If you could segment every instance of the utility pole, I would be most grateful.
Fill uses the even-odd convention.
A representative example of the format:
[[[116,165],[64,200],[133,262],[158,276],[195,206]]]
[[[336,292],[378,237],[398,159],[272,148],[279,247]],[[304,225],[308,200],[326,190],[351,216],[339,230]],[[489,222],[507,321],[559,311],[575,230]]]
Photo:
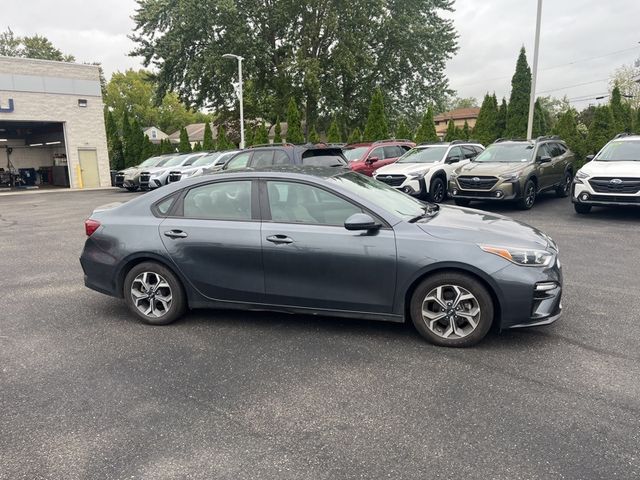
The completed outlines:
[[[536,85],[538,64],[539,44],[540,36],[542,6],[542,0],[538,0],[537,9],[537,15],[535,35],[534,53],[532,71],[532,79],[531,86],[529,110],[527,130],[527,138],[529,141],[532,137],[534,111],[535,105]]]

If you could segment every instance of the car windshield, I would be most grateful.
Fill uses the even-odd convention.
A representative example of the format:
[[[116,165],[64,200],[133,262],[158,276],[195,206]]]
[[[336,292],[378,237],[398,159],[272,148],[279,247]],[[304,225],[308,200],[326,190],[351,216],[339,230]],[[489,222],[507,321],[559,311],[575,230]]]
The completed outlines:
[[[205,155],[195,160],[191,165],[194,166],[202,166],[207,165],[214,164],[218,158],[221,154],[218,152],[216,152],[211,154]]]
[[[219,155],[219,156],[216,160],[214,165],[224,165],[231,157],[237,153],[239,152],[237,151],[231,151],[229,152],[223,153]]]
[[[594,160],[601,161],[640,161],[640,140],[633,140],[631,141],[628,140],[624,141],[617,141],[607,144],[597,156]]]
[[[425,205],[412,197],[369,177],[352,172],[337,176],[329,178],[329,180],[365,199],[373,203],[383,209],[409,219],[423,214],[425,210]]]
[[[154,166],[158,163],[164,158],[162,157],[150,157],[144,161],[138,166],[143,167],[147,167]]]
[[[500,143],[491,145],[473,160],[475,162],[527,162],[531,160],[534,147],[534,144],[524,143]]]
[[[424,147],[420,148],[413,148],[403,155],[396,163],[433,163],[442,159],[445,152],[446,152],[446,148],[442,147]]]
[[[154,165],[152,166],[159,167],[164,166],[172,159],[177,157],[174,156],[168,156],[161,159],[161,160]]]
[[[369,147],[358,147],[354,148],[349,148],[344,150],[343,152],[348,161],[356,161],[361,159],[366,153],[369,149]]]
[[[177,166],[182,165],[182,163],[190,156],[188,155],[178,155],[174,157],[173,157],[165,163],[162,165],[166,167]]]

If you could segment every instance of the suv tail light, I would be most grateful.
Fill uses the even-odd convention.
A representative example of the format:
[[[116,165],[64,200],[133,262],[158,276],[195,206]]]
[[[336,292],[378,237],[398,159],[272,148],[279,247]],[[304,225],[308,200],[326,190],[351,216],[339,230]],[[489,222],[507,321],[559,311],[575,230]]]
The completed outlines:
[[[86,220],[85,221],[85,232],[88,237],[92,235],[101,225],[102,224],[98,221],[90,218]]]

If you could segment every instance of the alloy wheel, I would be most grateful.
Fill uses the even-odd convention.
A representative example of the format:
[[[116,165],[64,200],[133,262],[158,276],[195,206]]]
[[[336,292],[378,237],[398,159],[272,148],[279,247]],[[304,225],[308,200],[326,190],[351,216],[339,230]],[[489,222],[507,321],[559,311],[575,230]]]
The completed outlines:
[[[431,290],[426,296],[422,304],[422,317],[427,327],[436,335],[445,339],[453,339],[466,337],[474,331],[480,322],[481,311],[478,299],[469,291],[457,285],[441,285]]]
[[[534,203],[535,199],[535,187],[532,183],[527,189],[525,196],[525,203],[528,208],[532,207]]]
[[[172,293],[170,285],[164,277],[155,272],[144,272],[136,276],[131,285],[130,294],[136,308],[144,315],[149,317],[158,318],[163,316],[170,310],[172,301]]]
[[[564,195],[568,195],[568,194],[570,191],[572,180],[572,178],[570,174],[568,172],[565,176],[565,181],[563,187],[563,189]]]
[[[444,199],[444,192],[445,192],[443,183],[440,180],[439,182],[435,182],[434,189],[432,196],[433,202],[438,203],[442,202]]]

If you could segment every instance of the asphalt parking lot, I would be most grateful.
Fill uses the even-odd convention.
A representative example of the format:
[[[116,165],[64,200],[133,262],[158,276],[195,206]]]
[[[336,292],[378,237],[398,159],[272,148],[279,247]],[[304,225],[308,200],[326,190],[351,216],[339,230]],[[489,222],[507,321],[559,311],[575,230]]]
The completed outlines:
[[[84,288],[78,258],[84,241],[83,220],[99,205],[131,198],[137,194],[107,191],[0,196],[0,479],[146,478],[303,479],[392,478],[601,479],[640,478],[640,210],[596,210],[589,216],[576,216],[568,199],[542,198],[530,213],[503,206],[487,206],[543,229],[558,241],[565,274],[564,317],[549,328],[493,334],[476,348],[461,350],[438,348],[425,343],[411,326],[269,313],[196,311],[169,327],[149,327],[136,322],[121,302]]]

